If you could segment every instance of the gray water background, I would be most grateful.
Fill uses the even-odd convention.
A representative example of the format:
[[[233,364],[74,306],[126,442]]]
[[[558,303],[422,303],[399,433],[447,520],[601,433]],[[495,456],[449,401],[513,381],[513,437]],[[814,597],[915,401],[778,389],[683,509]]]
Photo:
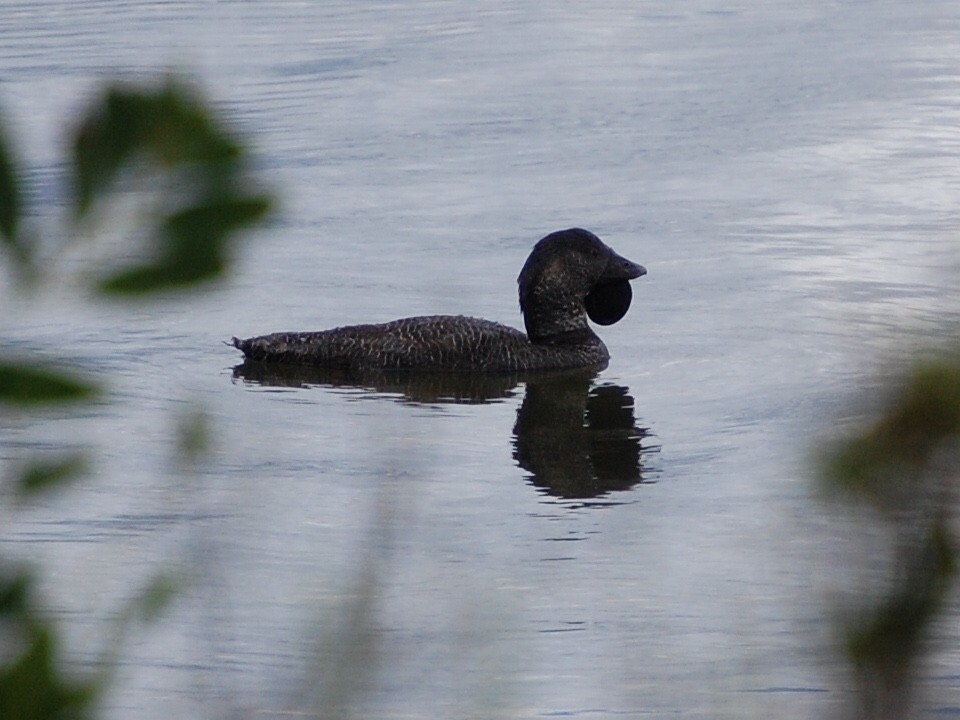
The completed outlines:
[[[26,512],[2,512],[3,552],[43,563],[48,603],[68,634],[68,660],[79,668],[96,660],[108,623],[154,572],[171,567],[194,577],[164,619],[128,641],[106,717],[271,717],[312,705],[301,689],[337,665],[338,637],[362,567],[383,557],[375,614],[381,661],[356,713],[371,717],[823,717],[850,698],[843,664],[828,652],[832,601],[860,577],[849,570],[851,531],[812,491],[810,461],[815,442],[858,411],[848,403],[899,353],[936,339],[956,308],[958,160],[960,145],[960,10],[953,2],[696,2],[682,3],[21,2],[5,5],[0,22],[0,103],[24,153],[45,231],[56,233],[63,202],[64,128],[103,79],[155,77],[157,68],[186,70],[257,149],[257,168],[283,201],[274,223],[249,238],[234,276],[216,292],[130,311],[87,300],[66,280],[49,296],[26,303],[3,280],[0,334],[7,349],[74,361],[111,378],[114,401],[88,411],[3,420],[0,428],[1,457],[77,443],[97,448],[96,476]],[[647,269],[624,321],[601,331],[613,361],[593,384],[627,389],[638,426],[649,430],[643,484],[586,501],[546,494],[514,460],[513,433],[524,385],[487,404],[416,403],[389,392],[333,387],[279,388],[235,381],[225,338],[432,313],[466,313],[519,326],[515,278],[532,244],[547,231],[583,225]],[[196,477],[175,471],[174,417],[200,404],[216,430],[214,452]],[[924,675],[934,716],[959,712],[960,683],[954,615]],[[93,264],[78,251],[60,260],[64,278]],[[125,232],[107,222],[107,253]]]

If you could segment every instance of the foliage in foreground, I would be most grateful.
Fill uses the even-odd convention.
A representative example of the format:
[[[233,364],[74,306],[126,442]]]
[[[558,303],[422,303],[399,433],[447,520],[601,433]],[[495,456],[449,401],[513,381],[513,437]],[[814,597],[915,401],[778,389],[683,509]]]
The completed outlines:
[[[837,446],[825,461],[823,477],[828,494],[868,508],[885,531],[892,551],[889,561],[887,587],[877,596],[868,597],[846,617],[840,630],[842,647],[853,668],[859,700],[856,716],[880,719],[909,717],[914,703],[915,685],[921,662],[928,649],[931,627],[943,611],[956,576],[958,543],[952,519],[957,505],[956,485],[960,472],[960,358],[950,357],[920,363],[906,380],[892,403],[876,422],[860,434]]]
[[[226,273],[237,232],[264,218],[270,207],[269,198],[253,189],[246,175],[244,146],[210,113],[206,103],[179,81],[169,80],[154,88],[119,83],[108,87],[90,104],[73,133],[69,166],[70,210],[63,246],[84,241],[98,209],[132,182],[149,182],[153,214],[136,235],[145,239],[138,261],[128,266],[108,268],[90,283],[93,294],[117,298],[157,299],[213,280]],[[98,671],[81,678],[64,672],[58,660],[59,637],[34,594],[34,570],[14,566],[0,555],[0,717],[27,720],[79,719],[92,717],[111,670],[109,649]],[[42,244],[31,228],[24,179],[9,139],[0,127],[0,247],[23,292],[36,292],[52,281],[48,276],[53,255],[65,248]],[[8,417],[37,409],[89,403],[101,397],[105,380],[86,377],[79,372],[30,357],[0,357],[0,408]],[[72,450],[32,459],[12,459],[3,479],[14,484],[8,496],[25,505],[39,492],[77,479],[89,466],[88,452]],[[131,620],[154,617],[171,595],[176,584],[158,576],[118,620],[112,645],[114,652]],[[186,461],[202,446],[204,427],[197,421],[189,438],[182,440],[181,453]]]

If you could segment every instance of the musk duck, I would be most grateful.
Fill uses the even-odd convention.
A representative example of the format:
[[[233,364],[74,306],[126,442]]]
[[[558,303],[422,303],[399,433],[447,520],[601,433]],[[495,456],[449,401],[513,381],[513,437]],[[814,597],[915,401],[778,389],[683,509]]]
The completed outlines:
[[[346,326],[321,331],[277,333],[244,339],[232,338],[230,344],[242,351],[247,361],[339,368],[350,373],[378,369],[456,372],[519,372],[581,368],[605,369],[609,360],[608,349],[587,323],[587,318],[599,325],[615,324],[626,314],[633,296],[629,281],[646,274],[645,268],[617,254],[590,231],[573,228],[550,233],[536,244],[518,276],[519,300],[526,333],[492,321],[464,316],[439,315],[411,317],[384,323]]]

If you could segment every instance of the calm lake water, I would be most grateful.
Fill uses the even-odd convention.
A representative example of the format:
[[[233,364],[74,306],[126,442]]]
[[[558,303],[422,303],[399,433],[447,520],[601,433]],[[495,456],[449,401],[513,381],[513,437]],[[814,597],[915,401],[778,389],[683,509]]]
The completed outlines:
[[[85,411],[6,418],[0,424],[1,458],[78,443],[95,449],[96,475],[30,509],[0,514],[4,555],[43,563],[46,602],[67,633],[67,662],[81,670],[95,661],[126,603],[156,573],[173,569],[189,579],[168,613],[127,640],[105,714],[109,718],[285,717],[324,707],[330,686],[356,680],[355,716],[372,718],[473,717],[824,717],[851,699],[843,662],[831,654],[830,608],[851,585],[850,527],[814,495],[811,468],[815,443],[855,412],[849,404],[891,358],[931,340],[958,306],[957,201],[960,196],[960,8],[953,2],[660,2],[556,3],[56,2],[49,0],[7,6],[0,22],[0,105],[21,144],[45,232],[56,233],[62,205],[64,128],[103,79],[155,77],[159,68],[187,71],[255,147],[260,176],[283,201],[271,226],[250,236],[229,282],[186,301],[122,308],[85,301],[69,282],[29,304],[3,285],[0,339],[6,350],[67,360],[109,378],[112,400]],[[400,383],[350,387],[312,378],[234,376],[238,356],[222,339],[432,313],[465,313],[519,326],[515,278],[534,241],[554,229],[585,226],[650,272],[634,284],[634,307],[620,324],[600,330],[613,358],[600,376],[467,389]],[[960,713],[960,657],[952,619],[924,675],[934,717]],[[196,472],[175,465],[176,420],[200,405],[210,416],[214,451]],[[370,623],[357,650],[349,628],[371,587]],[[90,268],[79,252],[61,263],[65,275]]]

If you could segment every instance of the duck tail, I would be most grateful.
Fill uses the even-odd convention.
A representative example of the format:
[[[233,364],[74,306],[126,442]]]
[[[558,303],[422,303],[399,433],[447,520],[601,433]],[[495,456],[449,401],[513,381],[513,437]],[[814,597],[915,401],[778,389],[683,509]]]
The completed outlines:
[[[228,341],[224,341],[224,344],[234,347],[242,352],[246,355],[250,346],[250,340],[243,340],[237,337],[233,337]]]

